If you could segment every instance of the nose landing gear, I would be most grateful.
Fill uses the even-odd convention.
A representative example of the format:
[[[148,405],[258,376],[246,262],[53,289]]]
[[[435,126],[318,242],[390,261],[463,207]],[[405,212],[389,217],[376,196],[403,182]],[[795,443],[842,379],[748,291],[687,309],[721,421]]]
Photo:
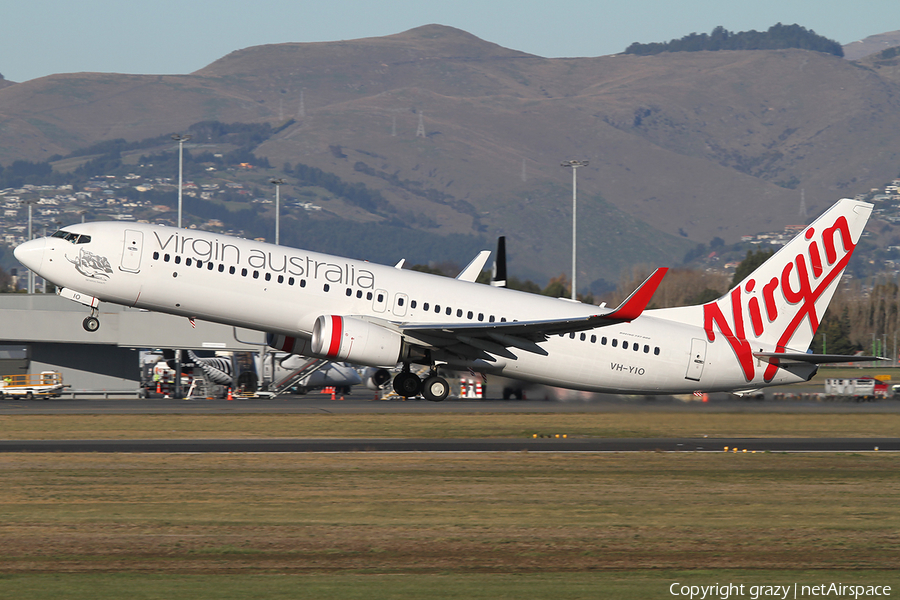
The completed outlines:
[[[83,327],[86,331],[91,332],[95,332],[99,329],[100,325],[99,319],[96,316],[97,312],[96,308],[92,308],[91,316],[86,317],[83,321]]]

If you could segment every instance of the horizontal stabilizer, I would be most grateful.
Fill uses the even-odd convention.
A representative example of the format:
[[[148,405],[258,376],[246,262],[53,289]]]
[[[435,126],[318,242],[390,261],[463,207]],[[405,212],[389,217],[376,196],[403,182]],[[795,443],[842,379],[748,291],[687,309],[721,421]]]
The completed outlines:
[[[793,362],[819,364],[880,361],[889,360],[889,358],[873,356],[824,354],[798,353],[755,352],[753,352],[754,357],[769,362]]]

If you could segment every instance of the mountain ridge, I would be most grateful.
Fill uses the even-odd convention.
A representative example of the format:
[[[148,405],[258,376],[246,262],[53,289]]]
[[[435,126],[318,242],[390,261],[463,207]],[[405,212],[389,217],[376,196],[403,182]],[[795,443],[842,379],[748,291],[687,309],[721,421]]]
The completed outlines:
[[[188,75],[61,74],[0,88],[0,164],[19,159],[41,160],[108,138],[135,140],[180,131],[199,121],[270,123],[280,132],[254,150],[274,165],[303,163],[380,191],[391,205],[412,216],[409,226],[441,235],[475,232],[483,236],[507,235],[522,266],[552,276],[567,271],[571,226],[571,173],[559,167],[561,159],[590,160],[578,173],[580,240],[584,265],[578,280],[615,279],[635,259],[675,265],[688,247],[719,237],[731,243],[744,234],[775,230],[800,222],[801,188],[809,215],[815,215],[841,196],[861,194],[898,176],[900,156],[893,141],[900,135],[900,69],[889,61],[868,57],[857,62],[803,50],[729,51],[550,59],[508,49],[447,26],[429,25],[390,36],[335,42],[275,44],[237,50]]]

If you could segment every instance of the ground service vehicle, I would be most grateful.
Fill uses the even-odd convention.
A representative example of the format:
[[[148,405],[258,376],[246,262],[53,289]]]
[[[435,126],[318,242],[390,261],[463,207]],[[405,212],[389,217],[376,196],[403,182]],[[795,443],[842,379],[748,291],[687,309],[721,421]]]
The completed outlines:
[[[60,397],[65,387],[61,373],[52,371],[45,371],[38,374],[25,374],[7,375],[0,377],[0,399],[12,397],[22,397],[29,400],[38,397],[53,398]]]

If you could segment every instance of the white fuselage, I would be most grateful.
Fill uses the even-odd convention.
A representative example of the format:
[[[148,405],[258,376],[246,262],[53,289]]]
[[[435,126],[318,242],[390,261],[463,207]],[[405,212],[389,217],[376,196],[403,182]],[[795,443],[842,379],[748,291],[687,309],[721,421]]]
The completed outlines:
[[[50,237],[29,242],[17,248],[16,257],[41,276],[59,286],[108,302],[307,339],[320,315],[352,316],[390,323],[456,324],[543,320],[596,315],[599,307],[385,266],[206,232],[132,223],[97,222],[70,226],[65,231],[91,237],[89,242]],[[667,317],[668,311],[647,311],[633,321],[576,333],[553,335],[539,344],[547,355],[509,348],[514,358],[499,356],[494,360],[461,361],[450,354],[440,357],[440,363],[556,386],[593,391],[644,394],[755,389],[762,386],[806,381],[815,371],[815,365],[797,365],[780,368],[774,378],[764,381],[762,367],[749,380],[723,335],[711,341],[703,327],[702,307],[688,307],[679,311],[677,320]]]

